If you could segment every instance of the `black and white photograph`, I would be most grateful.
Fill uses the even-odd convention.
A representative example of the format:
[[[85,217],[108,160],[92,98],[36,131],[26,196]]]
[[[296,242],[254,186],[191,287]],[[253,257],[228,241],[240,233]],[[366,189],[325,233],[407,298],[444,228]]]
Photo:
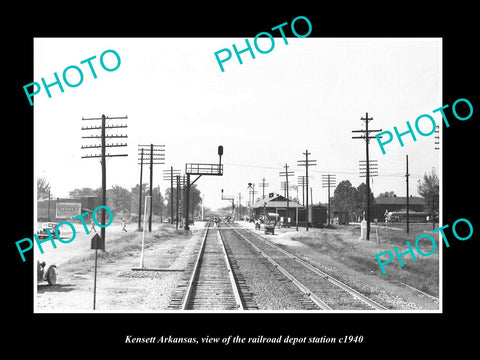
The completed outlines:
[[[264,35],[253,40],[237,38],[130,38],[40,38],[34,40],[34,78],[42,85],[34,97],[36,200],[36,223],[41,239],[33,249],[39,266],[35,300],[37,312],[262,311],[441,311],[441,258],[438,234],[431,233],[439,226],[441,173],[440,112],[432,112],[441,105],[442,43],[439,38],[317,38],[291,36],[284,38]],[[104,249],[92,249],[90,239],[98,233],[104,241]],[[233,56],[222,64],[212,54],[217,50]],[[308,32],[311,21],[301,18],[292,24],[302,24]],[[54,282],[48,280],[48,268],[56,277]],[[267,55],[257,51],[274,48]],[[105,210],[108,221],[99,219]]]
[[[478,225],[476,172],[478,92],[473,85],[478,75],[471,8],[455,5],[451,10],[402,6],[380,8],[368,4],[332,11],[321,6],[298,9],[277,7],[266,12],[239,3],[211,11],[207,5],[174,11],[161,6],[133,4],[109,11],[64,8],[59,19],[38,4],[13,16],[20,28],[7,41],[7,122],[4,171],[8,188],[5,199],[4,296],[8,301],[7,343],[18,350],[28,344],[40,356],[144,356],[181,356],[187,353],[232,355],[245,349],[254,359],[262,351],[287,355],[386,356],[392,353],[433,356],[433,350],[473,347],[476,333],[466,327],[474,315]]]

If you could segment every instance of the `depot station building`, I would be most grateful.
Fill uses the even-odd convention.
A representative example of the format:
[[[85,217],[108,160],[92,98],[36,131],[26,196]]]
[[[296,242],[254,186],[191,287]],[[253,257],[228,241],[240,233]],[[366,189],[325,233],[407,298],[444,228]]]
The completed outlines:
[[[254,219],[263,219],[264,214],[272,214],[274,213],[279,215],[279,221],[283,223],[287,222],[287,215],[291,225],[296,224],[298,216],[298,224],[301,226],[305,226],[306,220],[306,207],[294,200],[287,200],[287,198],[281,195],[273,193],[270,193],[268,196],[255,202],[251,207],[251,212]],[[322,205],[311,205],[309,208],[309,222],[312,226],[326,223],[326,207]]]

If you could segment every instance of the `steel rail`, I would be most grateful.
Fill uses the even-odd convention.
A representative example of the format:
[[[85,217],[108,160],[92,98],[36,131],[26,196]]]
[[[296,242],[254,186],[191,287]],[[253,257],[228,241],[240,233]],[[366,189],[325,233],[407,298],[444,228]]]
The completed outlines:
[[[244,229],[253,235],[266,244],[274,248],[285,255],[293,259],[315,273],[354,296],[358,299],[366,303],[377,310],[389,310],[382,305],[381,305],[362,294],[339,280],[324,272],[295,255],[275,245],[263,238],[257,234],[249,231],[248,229]]]
[[[198,277],[201,259],[203,255],[205,247],[206,239],[207,239],[210,226],[210,221],[207,225],[206,232],[204,237],[202,241],[201,247],[196,260],[192,274],[189,280],[188,286],[183,301],[182,300],[181,310],[187,310],[187,307],[192,295],[192,290],[195,282]]]
[[[273,259],[273,258],[266,254],[236,229],[232,227],[232,229],[248,243],[253,248],[273,265],[295,285],[298,289],[312,300],[317,306],[323,310],[332,310],[332,308],[324,302],[307,287],[292,275],[283,267]]]
[[[194,268],[192,272],[184,298],[182,302],[181,309],[183,310],[187,310],[193,294],[193,290],[195,283],[198,279],[201,265],[205,249],[205,245],[209,234],[210,228],[210,223],[209,223],[204,237],[202,241],[200,249],[195,262]],[[222,235],[219,229],[217,227],[217,233],[220,239],[220,245],[222,249],[223,257],[227,268],[230,281],[235,300],[236,305],[238,310],[245,310],[245,305],[240,294],[239,287],[233,271],[229,257],[226,250]]]
[[[226,250],[223,236],[218,227],[217,230],[220,238],[220,242],[225,261],[228,271],[231,284],[238,310],[245,310],[245,305],[243,301],[242,297],[240,294],[238,282],[232,269],[231,262]]]

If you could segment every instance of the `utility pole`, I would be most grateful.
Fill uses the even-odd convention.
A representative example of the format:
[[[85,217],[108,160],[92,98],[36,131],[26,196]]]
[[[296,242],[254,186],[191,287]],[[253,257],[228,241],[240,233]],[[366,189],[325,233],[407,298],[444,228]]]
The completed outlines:
[[[100,118],[82,118],[82,121],[96,121],[101,120],[101,125],[83,127],[80,129],[86,131],[97,130],[101,130],[100,135],[82,136],[83,139],[100,139],[101,141],[100,145],[94,144],[81,146],[81,149],[88,149],[101,148],[101,154],[94,154],[82,156],[82,158],[101,158],[102,180],[102,205],[106,207],[106,158],[113,157],[120,157],[129,156],[126,154],[114,154],[106,153],[106,148],[127,147],[126,143],[107,144],[105,139],[118,138],[127,138],[127,135],[120,135],[106,134],[106,130],[121,128],[127,128],[127,124],[115,125],[106,125],[106,120],[123,119],[127,119],[127,116],[121,117],[108,117],[104,115]],[[102,209],[101,214],[101,224],[105,225],[105,209]],[[101,237],[105,242],[105,228],[101,228]]]
[[[152,212],[153,206],[153,164],[164,164],[165,157],[164,156],[165,149],[165,145],[157,145],[152,144],[148,145],[139,145],[139,150],[143,150],[142,155],[146,149],[147,152],[149,149],[149,155],[147,155],[145,161],[150,161],[150,180],[149,195],[152,197],[150,202],[149,221],[149,232],[151,232],[152,224],[153,210]],[[143,158],[142,160],[142,167],[143,165]]]
[[[306,231],[308,231],[309,204],[308,193],[308,182],[309,178],[308,173],[308,167],[311,166],[316,166],[316,160],[309,160],[308,157],[311,153],[309,153],[307,149],[306,152],[302,154],[305,155],[305,160],[297,160],[297,165],[300,166],[305,166],[306,171],[305,172],[305,185],[307,190],[306,193]]]
[[[327,187],[328,189],[328,219],[327,224],[331,226],[331,222],[330,199],[330,188],[336,186],[336,175],[330,174],[325,174],[327,175],[322,175],[322,186],[323,188]]]
[[[265,188],[269,186],[269,185],[270,184],[265,182],[265,178],[263,178],[261,183],[257,184],[261,187],[262,187],[262,199],[266,198],[265,197]]]
[[[123,117],[107,117],[102,114],[101,118],[82,118],[82,121],[96,121],[101,120],[101,126],[97,125],[84,127],[80,128],[85,131],[96,130],[101,130],[100,136],[96,135],[86,136],[82,136],[83,139],[100,139],[102,143],[81,146],[81,149],[101,149],[101,154],[94,154],[82,156],[82,158],[101,158],[102,180],[102,205],[106,207],[106,158],[109,157],[129,156],[126,154],[114,154],[106,153],[106,148],[122,147],[126,147],[127,143],[113,144],[106,144],[106,139],[115,138],[127,138],[127,135],[106,135],[106,129],[126,128],[127,124],[117,125],[106,125],[106,120],[121,119],[127,119],[127,116]],[[95,240],[95,256],[94,279],[94,283],[93,310],[95,310],[96,302],[96,289],[97,267],[98,240]],[[101,212],[101,224],[104,225],[106,224],[105,208],[103,208]],[[105,245],[105,227],[101,227],[101,242]]]
[[[408,155],[406,155],[406,171],[405,175],[406,181],[406,232],[409,233],[409,176],[410,176],[408,168]]]
[[[48,193],[48,200],[47,217],[47,221],[50,222],[50,210],[51,194],[51,190],[49,186]]]
[[[179,203],[180,185],[180,175],[177,175],[176,178],[177,185],[176,190],[176,230],[178,230],[179,212]]]
[[[241,199],[242,197],[241,192],[239,192],[238,197],[238,207],[239,219],[237,220],[241,220],[242,218],[242,212],[241,207],[242,207],[241,203]]]
[[[174,180],[176,176],[180,176],[180,170],[175,169],[174,171],[173,166],[172,167],[171,165],[170,170],[163,170],[163,180],[166,181],[170,181],[170,223],[174,224],[173,223],[174,217]],[[178,203],[177,206],[178,208]]]
[[[138,231],[141,231],[141,224],[142,204],[142,185],[143,163],[143,157],[144,149],[141,149],[140,169],[140,174],[139,193],[139,199],[138,226]]]
[[[366,143],[366,186],[366,210],[367,232],[367,240],[369,240],[370,232],[370,172],[369,149],[369,140],[376,137],[374,136],[370,136],[370,133],[379,132],[383,129],[375,130],[369,130],[368,125],[369,121],[373,120],[373,118],[368,118],[368,111],[365,118],[361,118],[362,121],[365,121],[365,130],[352,130],[353,133],[361,133],[365,134],[360,136],[354,137],[351,139],[364,139]]]
[[[286,170],[279,173],[280,176],[285,176],[286,182],[285,181],[286,195],[287,202],[286,211],[286,219],[287,227],[290,227],[289,214],[289,189],[288,180],[289,176],[293,176],[294,174],[294,172],[292,171],[288,171],[289,166],[286,163],[284,166],[285,169]]]
[[[302,206],[305,206],[305,176],[299,176],[297,177],[298,181],[298,186],[302,186]]]
[[[250,218],[252,218],[253,212],[253,207],[255,194],[257,193],[255,190],[255,184],[253,183],[248,183],[248,185],[247,189],[251,189],[249,191],[249,195],[251,195],[250,206],[250,215],[249,213]]]
[[[159,202],[160,219],[160,223],[163,223],[163,201],[161,192],[160,187],[160,185],[158,185]]]

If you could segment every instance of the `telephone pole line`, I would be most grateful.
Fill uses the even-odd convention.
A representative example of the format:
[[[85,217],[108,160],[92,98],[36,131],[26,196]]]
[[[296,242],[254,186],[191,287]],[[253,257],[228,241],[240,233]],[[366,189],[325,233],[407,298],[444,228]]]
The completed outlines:
[[[303,175],[297,177],[298,186],[302,186],[302,206],[305,206],[305,184],[306,184],[305,180],[305,176]]]
[[[164,164],[165,157],[164,156],[165,149],[165,145],[157,145],[151,144],[149,145],[138,145],[139,149],[145,157],[146,152],[146,157],[145,161],[150,161],[150,182],[149,195],[152,196],[150,203],[149,220],[149,231],[151,233],[153,212],[152,213],[153,205],[153,164]],[[142,158],[142,163],[140,164],[143,168],[143,155]],[[149,149],[149,154],[147,153]]]
[[[265,182],[265,178],[263,178],[261,183],[258,184],[258,186],[262,187],[262,199],[266,198],[265,197],[265,188],[269,186],[269,185],[270,184]]]
[[[242,220],[242,212],[241,207],[242,207],[241,203],[241,199],[242,197],[241,192],[239,192],[238,197],[238,220]]]
[[[314,160],[308,159],[308,156],[312,153],[309,153],[307,149],[303,155],[305,155],[305,160],[297,160],[297,165],[300,166],[305,166],[305,176],[304,181],[305,179],[306,193],[306,231],[308,231],[309,206],[308,189],[308,182],[309,178],[308,173],[308,167],[311,166],[317,166],[316,161],[318,160]]]
[[[365,130],[353,130],[352,133],[363,133],[363,135],[352,137],[352,139],[364,139],[366,144],[366,188],[366,211],[367,231],[366,235],[368,241],[369,240],[370,232],[370,172],[369,149],[369,140],[375,138],[375,136],[370,136],[370,133],[379,132],[383,129],[375,130],[369,130],[368,126],[369,122],[374,119],[368,117],[368,111],[365,118],[362,117],[361,120],[365,122]]]
[[[322,186],[323,188],[327,187],[328,189],[328,220],[327,224],[330,225],[331,223],[330,198],[330,188],[336,186],[336,175],[330,174],[326,174],[328,175],[322,175]]]
[[[178,169],[173,170],[173,165],[172,167],[171,165],[170,170],[163,170],[163,180],[170,181],[170,223],[174,224],[173,223],[174,215],[174,180],[178,174],[179,177],[181,171]]]
[[[144,149],[141,149],[140,169],[140,174],[139,193],[139,197],[138,224],[138,231],[141,231],[141,225],[142,205],[142,185],[143,165],[143,161]]]
[[[286,163],[284,166],[285,169],[286,170],[279,173],[280,176],[285,176],[286,182],[285,181],[286,197],[287,201],[286,212],[286,219],[287,227],[290,227],[289,214],[289,190],[288,179],[290,176],[294,176],[294,172],[292,171],[288,171],[289,166]]]

